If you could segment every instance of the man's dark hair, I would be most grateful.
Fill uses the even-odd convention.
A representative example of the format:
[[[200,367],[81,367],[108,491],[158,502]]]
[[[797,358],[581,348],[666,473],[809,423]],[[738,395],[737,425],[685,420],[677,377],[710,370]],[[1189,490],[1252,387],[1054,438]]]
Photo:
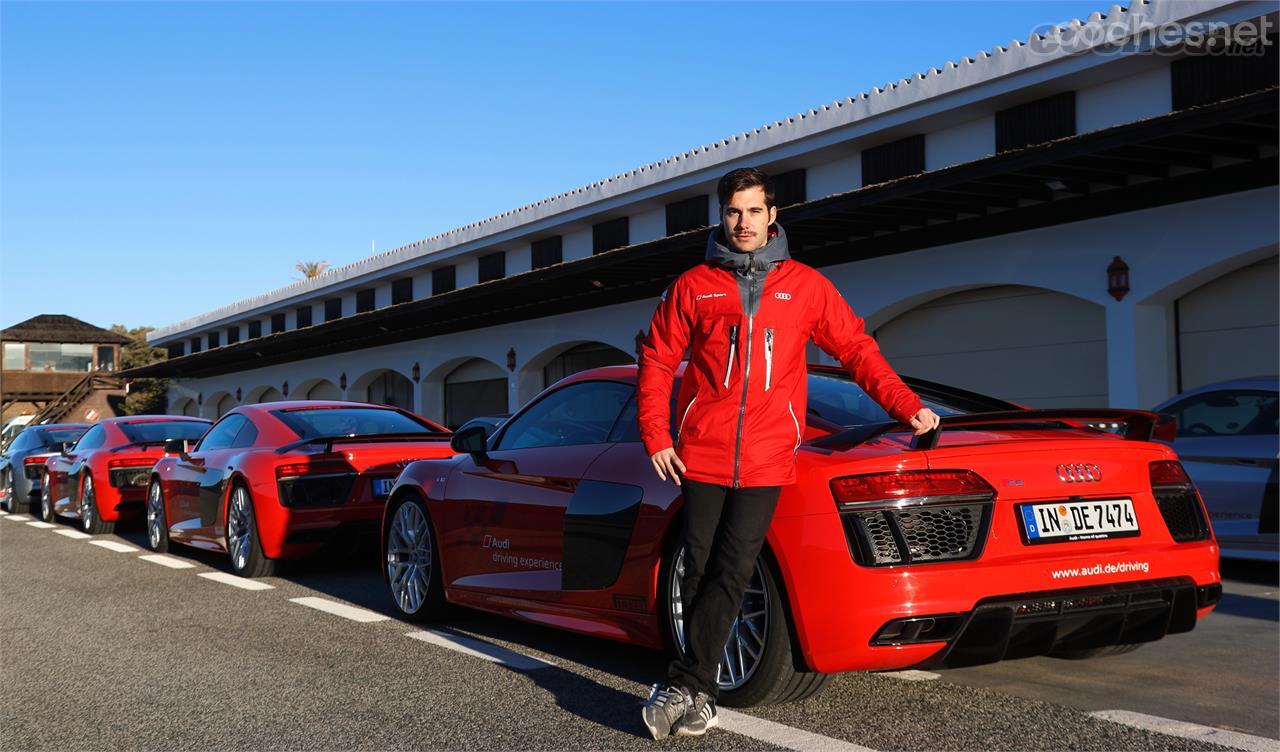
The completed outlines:
[[[723,207],[734,193],[761,186],[764,190],[766,207],[774,207],[774,187],[772,178],[764,172],[756,168],[741,168],[729,172],[720,179],[717,190],[720,206]]]

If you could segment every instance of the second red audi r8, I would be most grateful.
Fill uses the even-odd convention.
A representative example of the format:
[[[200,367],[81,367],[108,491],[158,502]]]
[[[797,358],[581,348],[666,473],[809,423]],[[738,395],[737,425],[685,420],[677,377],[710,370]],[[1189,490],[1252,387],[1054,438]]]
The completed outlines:
[[[176,454],[157,463],[151,475],[146,507],[149,548],[167,552],[171,541],[230,554],[232,571],[243,576],[265,576],[273,573],[275,560],[314,553],[338,531],[365,527],[376,530],[386,496],[403,466],[414,459],[452,456],[446,428],[406,411],[380,405],[330,401],[294,401],[240,406],[225,414],[189,452],[176,445],[170,448]]]
[[[1034,655],[1084,656],[1141,644],[1192,629],[1221,597],[1218,552],[1198,494],[1171,449],[1149,439],[1164,428],[1154,413],[1122,410],[1034,410],[929,382],[905,380],[942,419],[942,430],[914,439],[839,369],[810,367],[805,421],[797,421],[798,483],[786,486],[724,650],[718,678],[723,704],[745,706],[799,699],[818,691],[832,672],[963,666]],[[683,640],[681,498],[678,486],[658,480],[637,435],[634,366],[613,366],[575,374],[547,390],[486,438],[483,426],[454,435],[458,457],[410,463],[392,489],[383,519],[384,576],[395,605],[409,618],[434,618],[446,601],[594,636],[680,651]]]
[[[208,429],[210,422],[206,419],[153,415],[102,419],[84,432],[74,444],[46,459],[41,487],[41,517],[48,522],[60,516],[74,518],[85,532],[95,534],[112,532],[121,516],[142,511],[151,469],[163,453],[164,444],[173,440],[196,440]]]

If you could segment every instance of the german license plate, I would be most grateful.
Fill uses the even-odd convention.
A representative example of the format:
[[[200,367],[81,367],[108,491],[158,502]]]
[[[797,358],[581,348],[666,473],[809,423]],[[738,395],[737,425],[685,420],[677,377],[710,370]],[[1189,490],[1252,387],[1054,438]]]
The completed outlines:
[[[1071,500],[1020,505],[1020,509],[1024,538],[1028,544],[1107,539],[1136,536],[1140,533],[1131,498],[1117,498],[1115,499]]]
[[[379,478],[373,480],[373,495],[378,497],[387,496],[395,484],[395,478]]]

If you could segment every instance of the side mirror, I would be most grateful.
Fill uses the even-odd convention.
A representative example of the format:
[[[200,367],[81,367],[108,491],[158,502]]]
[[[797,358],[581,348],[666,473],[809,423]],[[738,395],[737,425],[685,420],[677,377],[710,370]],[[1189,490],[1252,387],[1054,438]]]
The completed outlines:
[[[184,439],[171,439],[164,444],[163,449],[165,453],[177,455],[187,460],[188,442]]]
[[[451,437],[451,448],[456,452],[477,455],[484,455],[487,449],[487,429],[481,425],[477,425],[455,434]]]
[[[58,453],[65,457],[69,457],[73,456],[70,451],[72,445],[64,442],[58,450]]]

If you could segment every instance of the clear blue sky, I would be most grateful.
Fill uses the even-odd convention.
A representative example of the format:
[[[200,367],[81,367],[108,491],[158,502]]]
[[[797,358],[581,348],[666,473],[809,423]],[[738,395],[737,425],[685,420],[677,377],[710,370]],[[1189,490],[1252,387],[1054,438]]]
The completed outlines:
[[[298,260],[326,260],[337,266],[392,248],[687,150],[1017,38],[1040,26],[1107,9],[1098,2],[787,3],[191,3],[0,3],[0,326],[43,313],[66,313],[98,325],[161,326],[291,283]]]

